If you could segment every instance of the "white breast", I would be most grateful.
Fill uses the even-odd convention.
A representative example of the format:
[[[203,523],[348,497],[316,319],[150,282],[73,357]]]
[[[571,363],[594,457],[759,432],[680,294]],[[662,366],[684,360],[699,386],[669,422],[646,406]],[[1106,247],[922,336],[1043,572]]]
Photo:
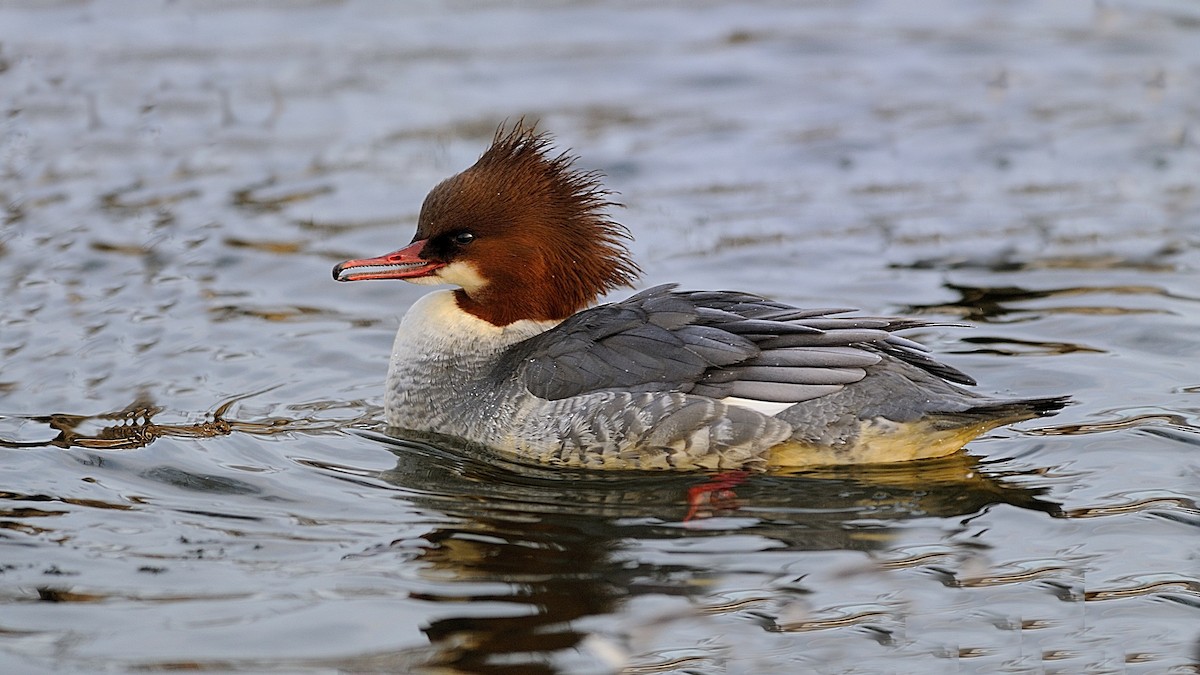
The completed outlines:
[[[493,374],[494,367],[504,350],[551,327],[553,323],[521,321],[500,328],[460,309],[452,291],[442,290],[428,294],[413,305],[403,318],[397,331],[391,356],[385,398],[385,413],[390,425],[411,429],[435,431],[482,441],[480,426],[490,414],[486,402],[513,395],[517,392],[495,390],[498,384]]]

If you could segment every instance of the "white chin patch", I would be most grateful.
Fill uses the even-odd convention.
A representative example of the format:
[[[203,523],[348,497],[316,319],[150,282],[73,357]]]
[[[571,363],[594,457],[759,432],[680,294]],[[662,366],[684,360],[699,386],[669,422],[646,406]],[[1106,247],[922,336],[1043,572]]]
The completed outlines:
[[[435,271],[435,274],[419,277],[405,278],[404,281],[419,285],[443,285],[447,283],[446,281],[439,279]]]
[[[470,262],[457,261],[436,270],[432,275],[411,279],[411,282],[426,285],[449,284],[457,285],[470,294],[483,288],[488,283]]]

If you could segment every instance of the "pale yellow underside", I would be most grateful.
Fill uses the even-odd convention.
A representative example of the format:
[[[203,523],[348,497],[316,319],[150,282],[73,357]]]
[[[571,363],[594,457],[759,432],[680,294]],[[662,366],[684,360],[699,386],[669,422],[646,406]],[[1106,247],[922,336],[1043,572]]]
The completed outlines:
[[[870,424],[864,424],[855,445],[849,448],[832,448],[828,446],[816,446],[793,441],[786,442],[770,449],[767,467],[769,471],[822,466],[895,463],[942,457],[955,453],[980,434],[998,426],[1000,422],[983,423],[947,430],[932,430],[929,424],[921,422],[892,425],[885,430]]]

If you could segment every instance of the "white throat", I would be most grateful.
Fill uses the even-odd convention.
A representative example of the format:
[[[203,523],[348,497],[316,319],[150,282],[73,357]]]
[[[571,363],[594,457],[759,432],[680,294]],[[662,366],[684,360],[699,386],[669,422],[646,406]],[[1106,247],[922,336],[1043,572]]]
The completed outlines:
[[[393,351],[393,368],[397,359],[423,360],[439,355],[443,358],[447,355],[469,354],[473,357],[497,352],[553,327],[558,321],[543,322],[528,320],[522,320],[502,327],[496,326],[461,309],[452,290],[439,290],[425,295],[412,305],[400,323]]]

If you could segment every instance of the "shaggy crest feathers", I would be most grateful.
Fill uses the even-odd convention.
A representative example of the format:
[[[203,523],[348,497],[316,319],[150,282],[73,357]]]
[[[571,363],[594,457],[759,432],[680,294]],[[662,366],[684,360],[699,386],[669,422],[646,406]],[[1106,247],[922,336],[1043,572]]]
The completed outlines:
[[[599,296],[620,286],[631,286],[641,270],[630,260],[625,241],[632,238],[627,228],[609,218],[606,209],[619,205],[609,200],[610,193],[600,185],[600,173],[575,169],[575,157],[565,152],[552,157],[550,137],[520,120],[509,129],[499,127],[490,146],[473,166],[443,181],[430,192],[422,207],[416,239],[427,238],[432,233],[465,228],[482,233],[471,255],[478,260],[489,283],[472,294],[457,290],[460,307],[498,326],[522,319],[561,320],[592,304]],[[489,247],[488,233],[502,237],[503,246]]]

